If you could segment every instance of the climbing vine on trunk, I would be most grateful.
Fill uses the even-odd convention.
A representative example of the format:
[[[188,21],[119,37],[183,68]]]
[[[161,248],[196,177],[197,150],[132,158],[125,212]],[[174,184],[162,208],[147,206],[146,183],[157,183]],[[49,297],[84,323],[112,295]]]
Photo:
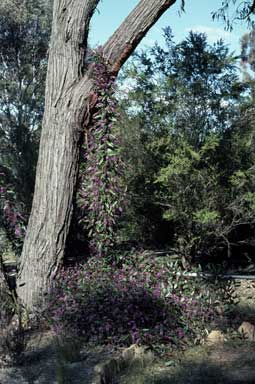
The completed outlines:
[[[80,220],[88,231],[89,243],[91,252],[99,256],[106,256],[110,248],[114,245],[116,238],[114,234],[118,218],[122,212],[125,200],[125,188],[123,184],[123,178],[124,164],[121,158],[119,139],[114,131],[114,123],[116,119],[116,115],[117,101],[115,97],[115,76],[110,74],[106,64],[100,54],[96,53],[93,57],[92,70],[92,74],[95,84],[95,88],[93,96],[94,100],[94,107],[92,117],[92,122],[90,130],[84,132],[84,140],[82,150],[82,160],[79,174],[80,186],[78,204],[81,209],[81,215]]]

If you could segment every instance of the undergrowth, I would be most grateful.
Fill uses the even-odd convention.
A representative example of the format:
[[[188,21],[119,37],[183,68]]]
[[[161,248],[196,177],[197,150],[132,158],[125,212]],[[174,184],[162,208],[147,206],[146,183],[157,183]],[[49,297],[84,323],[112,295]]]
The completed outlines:
[[[221,298],[226,301],[226,291],[221,287],[217,290],[213,282],[207,283],[199,279],[189,279],[181,275],[179,263],[170,263],[168,257],[163,261],[158,261],[139,255],[128,256],[119,266],[107,264],[103,259],[91,258],[87,263],[73,268],[63,269],[51,292],[47,313],[47,317],[51,326],[58,336],[67,334],[84,338],[85,341],[100,344],[110,344],[122,346],[138,343],[149,345],[153,347],[167,346],[178,347],[191,343],[198,343],[210,328],[223,321],[222,311],[227,303],[221,305]]]

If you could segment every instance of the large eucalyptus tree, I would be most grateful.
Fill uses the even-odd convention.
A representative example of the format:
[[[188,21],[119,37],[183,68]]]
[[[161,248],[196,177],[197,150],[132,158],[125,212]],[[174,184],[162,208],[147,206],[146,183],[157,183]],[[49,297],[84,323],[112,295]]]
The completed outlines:
[[[31,310],[41,301],[57,271],[63,257],[73,209],[73,201],[77,176],[79,153],[79,146],[81,131],[89,128],[95,98],[94,83],[91,68],[86,66],[85,61],[87,49],[87,39],[90,21],[100,0],[54,0],[52,30],[49,52],[48,68],[46,81],[45,108],[42,129],[33,203],[27,232],[21,257],[21,261],[17,285],[17,292],[22,304]],[[150,28],[159,18],[177,0],[141,0],[138,4],[109,39],[103,46],[101,52],[104,61],[108,68],[109,73],[116,75],[124,63]]]
[[[73,201],[77,177],[80,141],[81,131],[89,129],[93,107],[95,100],[95,86],[90,66],[86,66],[87,39],[90,21],[100,0],[54,0],[52,30],[50,45],[45,97],[45,108],[42,129],[33,203],[26,237],[22,253],[17,288],[17,292],[23,305],[31,309],[39,302],[48,289],[50,282],[54,277],[63,257],[73,209]],[[101,51],[104,61],[108,68],[109,73],[116,75],[124,63],[150,28],[169,7],[174,4],[177,0],[141,0],[138,4],[104,45]],[[252,17],[255,12],[254,0],[237,1],[233,0],[223,0],[221,8],[213,16],[223,19],[231,27],[231,21],[226,17],[228,8],[232,3],[236,8],[237,18],[252,22]],[[186,0],[181,0],[182,8]]]

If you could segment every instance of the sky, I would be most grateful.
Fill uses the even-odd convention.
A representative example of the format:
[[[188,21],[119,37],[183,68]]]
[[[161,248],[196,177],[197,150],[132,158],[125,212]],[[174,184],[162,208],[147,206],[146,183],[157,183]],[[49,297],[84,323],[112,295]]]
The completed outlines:
[[[240,39],[243,34],[247,32],[246,24],[236,24],[232,32],[224,30],[224,24],[219,21],[213,21],[210,13],[220,7],[222,0],[186,0],[185,12],[179,16],[178,13],[180,6],[180,0],[177,0],[174,6],[170,7],[161,17],[144,38],[137,49],[151,46],[156,41],[163,44],[162,37],[162,27],[170,26],[175,37],[174,40],[178,42],[185,38],[190,30],[206,33],[210,44],[221,38],[228,44],[231,52],[235,51],[237,55],[240,53]],[[101,45],[109,38],[114,31],[133,8],[138,4],[139,0],[102,0],[99,5],[98,9],[92,19],[89,39],[91,46]]]

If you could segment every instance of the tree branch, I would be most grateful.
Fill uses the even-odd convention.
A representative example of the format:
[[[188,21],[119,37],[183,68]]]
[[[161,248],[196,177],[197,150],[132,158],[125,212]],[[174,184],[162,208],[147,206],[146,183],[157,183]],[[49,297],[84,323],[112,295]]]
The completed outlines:
[[[255,0],[253,0],[253,2],[250,8],[249,15],[253,13],[255,10]]]
[[[125,62],[151,27],[152,27],[164,12],[177,1],[175,0],[140,0],[139,4],[132,11],[109,39],[103,47],[103,55],[107,62],[109,63],[111,71],[117,74],[121,67]]]

